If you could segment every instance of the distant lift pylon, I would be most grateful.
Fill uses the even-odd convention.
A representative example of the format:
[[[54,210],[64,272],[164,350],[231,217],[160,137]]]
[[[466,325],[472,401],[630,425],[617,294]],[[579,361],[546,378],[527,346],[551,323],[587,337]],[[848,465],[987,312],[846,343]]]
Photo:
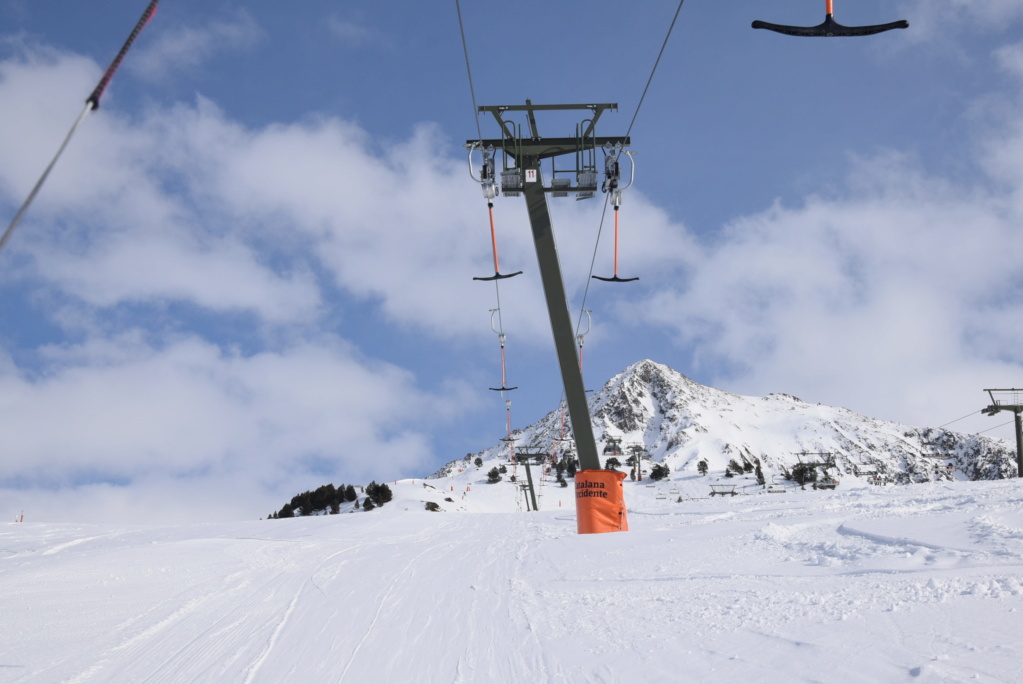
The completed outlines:
[[[833,0],[826,0],[826,14],[824,22],[818,26],[805,27],[782,25],[757,20],[752,22],[752,29],[765,29],[792,36],[819,37],[860,36],[872,35],[894,29],[904,29],[909,27],[909,22],[901,20],[884,24],[851,27],[838,24],[834,19]]]

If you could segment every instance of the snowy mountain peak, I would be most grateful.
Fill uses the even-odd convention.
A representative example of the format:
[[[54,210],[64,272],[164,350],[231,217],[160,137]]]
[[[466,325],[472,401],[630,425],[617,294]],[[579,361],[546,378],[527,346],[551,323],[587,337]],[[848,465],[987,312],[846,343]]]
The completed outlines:
[[[694,475],[703,461],[711,475],[722,475],[732,462],[749,469],[760,467],[766,479],[788,477],[801,462],[830,463],[819,471],[822,476],[905,483],[944,479],[998,479],[1015,476],[1013,447],[1003,440],[871,419],[843,408],[807,403],[791,395],[776,393],[761,397],[742,396],[703,385],[666,365],[645,358],[613,377],[589,401],[597,447],[606,453],[629,453],[638,447],[652,460],[667,464],[673,473]],[[524,446],[560,454],[571,448],[560,437],[571,437],[571,425],[567,413],[558,408],[531,426],[512,432],[518,447]],[[499,444],[476,454],[485,460],[508,460],[508,445]],[[459,467],[462,461],[453,461],[435,475],[442,476]]]

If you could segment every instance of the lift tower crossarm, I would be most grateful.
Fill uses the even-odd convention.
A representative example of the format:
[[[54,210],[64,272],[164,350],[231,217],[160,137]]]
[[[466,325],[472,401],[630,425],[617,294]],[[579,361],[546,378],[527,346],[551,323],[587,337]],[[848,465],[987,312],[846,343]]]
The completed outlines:
[[[519,156],[535,156],[541,159],[545,159],[576,152],[581,138],[592,146],[600,147],[618,144],[628,148],[630,141],[628,136],[594,138],[593,133],[596,123],[604,111],[617,111],[618,107],[616,103],[536,105],[527,100],[526,105],[478,106],[478,112],[483,113],[491,113],[506,137],[502,139],[470,140],[467,145],[482,143],[482,147],[504,148],[505,152],[513,156],[518,152]],[[593,114],[579,139],[575,137],[540,138],[536,122],[535,113],[539,111],[577,111],[588,110]],[[507,112],[526,112],[529,126],[531,139],[521,141],[514,151],[506,147],[506,143],[515,137],[509,130],[510,123],[501,116]]]
[[[558,137],[554,138],[540,138],[530,141],[524,140],[521,145],[515,151],[508,147],[504,148],[505,153],[515,157],[535,157],[539,159],[545,159],[567,154],[573,154],[579,149],[579,139],[572,137]],[[620,137],[592,137],[583,139],[599,148],[608,145],[613,146],[620,144],[623,148],[630,146],[630,137],[618,136]],[[509,140],[507,139],[484,139],[482,143],[484,148],[492,146],[500,150]],[[467,140],[466,147],[479,144],[480,140]]]

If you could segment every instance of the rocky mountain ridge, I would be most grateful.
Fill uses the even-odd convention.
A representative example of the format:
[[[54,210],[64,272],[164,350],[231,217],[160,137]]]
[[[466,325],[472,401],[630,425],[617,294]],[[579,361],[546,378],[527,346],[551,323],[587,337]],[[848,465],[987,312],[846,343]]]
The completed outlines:
[[[1001,479],[1016,476],[1015,452],[1007,441],[935,428],[922,428],[862,416],[844,408],[807,403],[787,394],[770,394],[764,397],[741,396],[700,384],[665,365],[644,359],[610,379],[589,401],[597,448],[607,454],[622,453],[622,464],[630,453],[641,452],[646,468],[657,462],[668,465],[673,473],[696,472],[703,461],[711,475],[720,475],[737,464],[748,472],[759,465],[767,481],[788,476],[803,463],[827,464],[818,467],[824,476],[863,478],[871,482],[904,484],[941,479]],[[562,455],[572,444],[561,440],[563,422],[565,435],[571,437],[570,420],[559,407],[525,429],[513,431],[514,445]],[[508,461],[509,445],[501,443],[447,464],[431,477],[445,477],[477,458],[487,461]]]

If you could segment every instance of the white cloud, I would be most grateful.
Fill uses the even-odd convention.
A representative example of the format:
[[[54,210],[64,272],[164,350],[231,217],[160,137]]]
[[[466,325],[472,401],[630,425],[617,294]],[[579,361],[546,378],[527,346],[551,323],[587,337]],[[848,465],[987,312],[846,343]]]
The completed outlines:
[[[387,310],[412,325],[427,325],[432,303],[460,327],[469,317],[458,301],[460,291],[472,292],[469,249],[464,246],[465,209],[446,210],[456,185],[453,163],[443,160],[436,179],[421,178],[437,131],[426,129],[382,157],[373,153],[360,130],[337,119],[247,131],[204,100],[131,122],[105,110],[88,117],[3,258],[3,282],[27,285],[37,296],[34,304],[83,342],[13,352],[32,358],[24,368],[8,353],[0,370],[0,410],[21,427],[6,435],[0,479],[14,485],[6,493],[32,502],[36,519],[55,519],[87,510],[93,520],[131,509],[138,516],[200,518],[219,510],[263,515],[298,491],[341,474],[354,482],[428,470],[437,463],[428,434],[472,402],[459,383],[434,392],[423,392],[408,371],[361,356],[345,342],[323,334],[317,324],[323,297],[317,269],[360,296],[379,298]],[[55,53],[32,52],[0,64],[0,99],[13,104],[0,143],[0,193],[6,207],[16,206],[69,124],[53,112],[74,112],[78,103],[67,94],[86,92],[100,69],[84,61]],[[214,312],[247,311],[291,341],[275,348],[255,339],[245,354],[205,339],[182,319],[178,336],[135,327],[133,315],[104,315],[130,306],[152,311],[177,300]],[[419,209],[404,198],[410,188],[431,202],[419,226]],[[424,276],[403,302],[398,281],[409,282],[417,273]],[[231,492],[207,509],[199,492]],[[168,508],[154,514],[144,499],[150,497]],[[484,316],[490,291],[476,297]]]
[[[688,261],[688,287],[668,287],[647,302],[647,318],[675,328],[682,339],[695,346],[698,363],[715,370],[721,384],[753,394],[784,390],[808,400],[844,405],[883,417],[921,424],[946,418],[940,407],[954,403],[983,402],[982,388],[1014,381],[1023,366],[1023,358],[1013,341],[1023,335],[1018,303],[1023,292],[1021,215],[1007,193],[988,188],[955,186],[942,179],[930,177],[896,154],[858,160],[842,196],[809,198],[802,207],[776,207],[735,222],[712,244],[706,245]],[[1023,176],[1015,176],[1014,188],[1023,187]]]
[[[361,299],[376,303],[391,320],[446,339],[477,333],[494,304],[493,285],[470,280],[492,271],[488,213],[483,199],[468,174],[465,160],[438,152],[456,147],[432,125],[420,125],[408,139],[377,147],[360,127],[334,117],[249,129],[238,124],[201,97],[194,106],[181,105],[131,122],[107,110],[90,117],[62,159],[11,247],[33,256],[32,275],[97,308],[132,302],[185,300],[216,311],[252,310],[272,324],[313,319],[322,302],[309,269],[321,268],[337,287]],[[524,270],[526,275],[502,287],[502,303],[519,341],[549,345],[550,335],[546,319],[521,313],[544,307],[524,202],[500,197],[494,209],[503,271]],[[629,193],[622,215],[623,268],[672,269],[673,253],[685,251],[685,234],[673,229],[665,214],[638,195]],[[0,138],[0,187],[12,187],[11,202],[31,186],[33,162],[46,158],[69,124],[59,117],[34,118],[36,107],[22,103],[10,125],[23,135]],[[43,100],[46,111],[75,111],[71,102],[61,95],[71,80],[83,80],[78,63],[63,59],[6,69],[20,76],[0,83],[0,96],[21,103]],[[602,204],[602,197],[583,203],[552,204],[567,283],[585,283]],[[613,221],[607,213],[597,273],[610,270]]]
[[[288,274],[275,274],[259,264],[258,255],[250,248],[231,238],[212,240],[205,244],[196,244],[192,236],[144,233],[134,234],[126,231],[106,240],[97,248],[74,254],[48,250],[38,253],[39,274],[55,285],[96,308],[112,307],[127,303],[157,303],[163,301],[187,301],[215,311],[226,312],[242,310],[256,311],[269,324],[310,323],[317,317],[320,300],[319,290],[311,273],[305,270]]]
[[[960,33],[964,29],[970,30],[983,29],[987,31],[1000,29],[1023,17],[1023,5],[1017,0],[945,0],[941,2],[930,0],[904,0],[900,3],[899,16],[909,20],[911,27],[906,33],[906,39],[916,43],[929,42],[950,45],[946,37]]]
[[[360,48],[376,44],[386,44],[386,40],[382,33],[376,29],[366,25],[357,19],[347,18],[342,18],[336,15],[332,15],[327,19],[326,26],[329,33],[344,44],[354,48]]]
[[[156,348],[144,343],[140,334],[126,334],[113,339],[92,339],[80,345],[46,349],[44,371],[29,377],[7,364],[0,368],[0,411],[5,417],[5,458],[0,464],[0,481],[20,481],[28,487],[65,493],[105,482],[166,482],[173,493],[193,489],[179,508],[196,507],[188,519],[199,519],[208,514],[194,488],[228,498],[235,512],[276,497],[276,506],[318,477],[325,482],[341,474],[355,482],[427,470],[433,456],[423,426],[449,419],[467,398],[457,386],[440,395],[421,391],[408,371],[359,357],[347,344],[329,338],[244,357],[190,336]],[[35,518],[59,519],[36,503]],[[142,499],[134,505],[140,510],[149,505]],[[224,502],[211,498],[210,506],[223,506]],[[250,510],[251,516],[270,512]]]
[[[179,70],[197,67],[218,53],[247,50],[253,47],[264,35],[256,20],[246,11],[238,10],[231,19],[209,21],[201,27],[189,26],[180,26],[160,31],[155,40],[139,46],[129,63],[131,69],[151,79],[163,79]]]

